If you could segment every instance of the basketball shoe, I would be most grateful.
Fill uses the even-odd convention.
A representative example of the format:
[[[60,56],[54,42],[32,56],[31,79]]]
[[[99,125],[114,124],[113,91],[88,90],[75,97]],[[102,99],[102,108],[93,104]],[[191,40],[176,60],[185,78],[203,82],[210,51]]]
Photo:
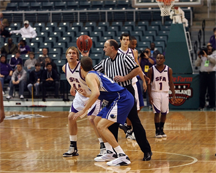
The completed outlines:
[[[77,148],[73,147],[69,147],[69,149],[65,154],[64,152],[63,157],[67,157],[78,156],[79,155],[78,152]]]
[[[123,166],[131,164],[130,160],[127,155],[126,155],[122,153],[120,153],[118,157],[118,158],[115,159],[111,161],[107,162],[107,165],[112,166]]]
[[[93,159],[98,162],[103,162],[110,161],[118,157],[117,156],[115,153],[114,153],[108,150],[107,149],[106,154],[103,155],[95,158]]]
[[[161,130],[160,135],[164,138],[166,138],[168,136],[162,131]]]
[[[136,140],[135,135],[134,137],[134,132],[132,130],[128,130],[126,134],[126,138],[129,139]]]

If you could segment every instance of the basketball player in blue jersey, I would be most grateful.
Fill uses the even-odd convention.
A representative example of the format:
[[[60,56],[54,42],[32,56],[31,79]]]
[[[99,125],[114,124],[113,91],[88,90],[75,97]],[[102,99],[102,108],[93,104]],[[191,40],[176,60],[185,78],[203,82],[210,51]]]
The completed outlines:
[[[106,102],[106,106],[102,109],[95,119],[97,123],[97,128],[102,137],[104,142],[108,142],[115,150],[117,153],[117,157],[115,160],[113,156],[115,154],[107,148],[107,153],[103,157],[107,159],[102,161],[110,161],[106,164],[110,166],[128,165],[131,163],[128,157],[117,142],[114,136],[110,131],[108,127],[117,122],[122,124],[125,122],[128,115],[134,104],[134,98],[132,94],[126,89],[122,87],[109,78],[103,74],[99,72],[93,71],[92,59],[88,57],[82,57],[81,62],[81,76],[85,79],[86,83],[91,91],[91,95],[85,94],[90,97],[84,109],[75,114],[74,119],[75,119],[81,116],[82,117],[86,115],[89,109],[95,102],[98,99]]]
[[[84,108],[84,106],[88,100],[88,98],[84,96],[83,97],[83,92],[88,93],[92,92],[88,89],[88,88],[85,81],[84,81],[80,75],[81,71],[80,70],[80,62],[76,60],[80,59],[79,58],[79,52],[77,48],[73,47],[69,47],[66,52],[66,56],[67,62],[62,68],[66,75],[66,77],[68,81],[71,86],[71,90],[70,91],[71,95],[75,96],[75,97],[72,104],[68,118],[69,135],[70,139],[70,145],[69,150],[65,153],[62,155],[65,157],[77,156],[78,155],[77,148],[77,125],[76,121],[74,121],[73,117],[76,113]],[[88,114],[88,118],[97,136],[100,143],[100,153],[98,157],[102,156],[106,151],[102,138],[100,136],[94,123],[94,119],[95,117],[98,113],[100,109],[100,102],[98,99],[89,110]],[[82,51],[81,54],[85,55]]]
[[[163,130],[166,119],[166,116],[169,111],[169,88],[172,92],[172,102],[175,102],[176,98],[175,97],[175,93],[173,81],[172,70],[171,68],[164,64],[165,60],[165,56],[162,54],[158,54],[156,58],[156,65],[153,66],[149,69],[148,74],[149,79],[150,78],[151,82],[148,86],[148,91],[150,103],[152,104],[154,114],[155,114],[154,120],[155,122],[156,134],[156,138],[166,138],[167,136],[164,132]],[[160,116],[161,113],[161,118]]]

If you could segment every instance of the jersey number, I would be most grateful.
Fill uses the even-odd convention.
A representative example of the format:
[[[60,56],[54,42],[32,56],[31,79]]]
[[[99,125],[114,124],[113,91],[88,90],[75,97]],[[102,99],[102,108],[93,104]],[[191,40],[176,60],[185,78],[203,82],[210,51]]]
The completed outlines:
[[[160,87],[160,90],[162,90],[162,82],[159,83]]]

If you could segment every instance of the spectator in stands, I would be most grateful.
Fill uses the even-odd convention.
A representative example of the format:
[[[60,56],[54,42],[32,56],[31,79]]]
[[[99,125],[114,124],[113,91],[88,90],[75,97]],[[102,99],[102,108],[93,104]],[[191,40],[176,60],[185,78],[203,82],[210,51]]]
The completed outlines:
[[[3,46],[0,51],[0,54],[7,54],[5,55],[11,54],[15,54],[18,50],[18,48],[16,44],[14,44],[12,38],[8,38],[8,41],[7,45]]]
[[[22,36],[22,38],[35,38],[37,35],[36,31],[33,29],[35,28],[33,28],[29,25],[29,21],[25,20],[27,21],[24,21],[24,27],[19,30],[13,30],[9,33],[14,34],[21,34]]]
[[[0,36],[4,38],[9,37],[11,36],[10,32],[6,29],[5,28],[4,26],[0,24]]]
[[[45,58],[50,57],[48,56],[48,52],[47,48],[43,48],[42,52],[43,54],[38,57],[37,61],[41,63],[41,65],[45,64]]]
[[[155,43],[152,42],[150,46],[150,57],[152,57],[156,60],[157,55],[161,53],[155,48]]]
[[[34,58],[34,54],[35,53],[31,52],[29,54],[29,59],[26,60],[24,64],[24,68],[25,66],[28,70],[29,72],[33,66],[34,68],[35,66],[35,65],[37,62],[38,61]]]
[[[209,42],[215,51],[216,49],[216,28],[213,29],[214,35],[211,36]]]
[[[25,40],[20,40],[20,42],[18,44],[18,50],[19,50],[21,54],[27,54],[31,51],[29,46],[27,45]]]
[[[196,67],[200,66],[200,91],[199,106],[199,110],[202,110],[205,106],[205,98],[206,92],[208,89],[209,100],[209,104],[208,108],[213,109],[211,108],[215,108],[215,74],[214,67],[216,64],[216,57],[212,53],[213,50],[211,46],[207,46],[207,50],[202,50],[198,52],[198,57],[196,61],[195,60],[195,65]]]
[[[52,68],[52,64],[51,63],[47,63],[49,64],[46,64],[46,70],[43,71],[42,80],[42,100],[46,102],[45,97],[47,87],[49,87],[53,86],[55,89],[55,98],[58,98],[59,82],[59,77],[57,71]]]
[[[26,84],[27,76],[27,72],[23,69],[22,64],[17,64],[17,68],[14,72],[11,79],[9,87],[10,87],[9,94],[6,98],[8,99],[12,99],[11,98],[13,94],[13,91],[14,85],[19,85],[19,93],[20,99],[24,99],[23,93],[24,95],[24,89]]]
[[[39,95],[39,91],[40,87],[42,74],[43,70],[41,69],[41,65],[38,61],[35,65],[35,70],[31,71],[29,77],[29,85],[28,83],[27,87],[32,96],[32,87],[36,88],[35,89],[35,96],[38,96]]]
[[[15,55],[16,56],[11,58],[9,63],[13,70],[14,70],[17,64],[23,64],[23,62],[21,58],[20,57],[20,51],[18,50]]]
[[[139,60],[140,66],[145,75],[147,76],[147,75],[149,68],[151,68],[155,63],[156,65],[156,59],[152,57],[151,56],[151,50],[148,48],[146,48],[140,55]],[[151,104],[150,104],[147,92],[146,90],[147,107],[150,109],[151,109]]]
[[[6,61],[6,57],[5,55],[1,55],[0,62],[0,80],[2,85],[2,89],[4,93],[4,82],[9,82],[11,79],[11,77],[13,73],[12,69],[8,63]]]
[[[0,15],[0,24],[4,26],[5,27],[9,26],[8,20],[3,18],[3,14],[1,12]]]
[[[43,64],[43,68],[46,69],[46,65],[49,63],[53,64],[52,65],[52,69],[53,67],[54,71],[55,69],[58,74],[57,65],[50,59],[52,58],[49,57],[45,58],[45,64]]]

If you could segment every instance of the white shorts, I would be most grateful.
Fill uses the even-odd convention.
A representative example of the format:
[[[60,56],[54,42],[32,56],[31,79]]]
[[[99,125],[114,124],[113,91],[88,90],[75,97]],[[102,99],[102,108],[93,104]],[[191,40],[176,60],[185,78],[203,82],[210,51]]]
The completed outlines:
[[[82,95],[77,92],[71,106],[70,111],[71,112],[77,113],[78,112],[84,109],[85,105],[87,102],[89,98],[87,97],[82,96]],[[92,115],[97,116],[97,115],[101,109],[101,101],[99,100],[97,100],[88,111],[88,115]]]
[[[137,106],[137,110],[140,110],[140,106],[139,97],[138,93],[139,95],[137,85],[138,84],[134,83],[132,85],[134,89],[135,94],[135,98]]]
[[[166,114],[169,113],[169,96],[168,92],[151,92],[151,94],[153,101],[153,112],[156,113]]]

